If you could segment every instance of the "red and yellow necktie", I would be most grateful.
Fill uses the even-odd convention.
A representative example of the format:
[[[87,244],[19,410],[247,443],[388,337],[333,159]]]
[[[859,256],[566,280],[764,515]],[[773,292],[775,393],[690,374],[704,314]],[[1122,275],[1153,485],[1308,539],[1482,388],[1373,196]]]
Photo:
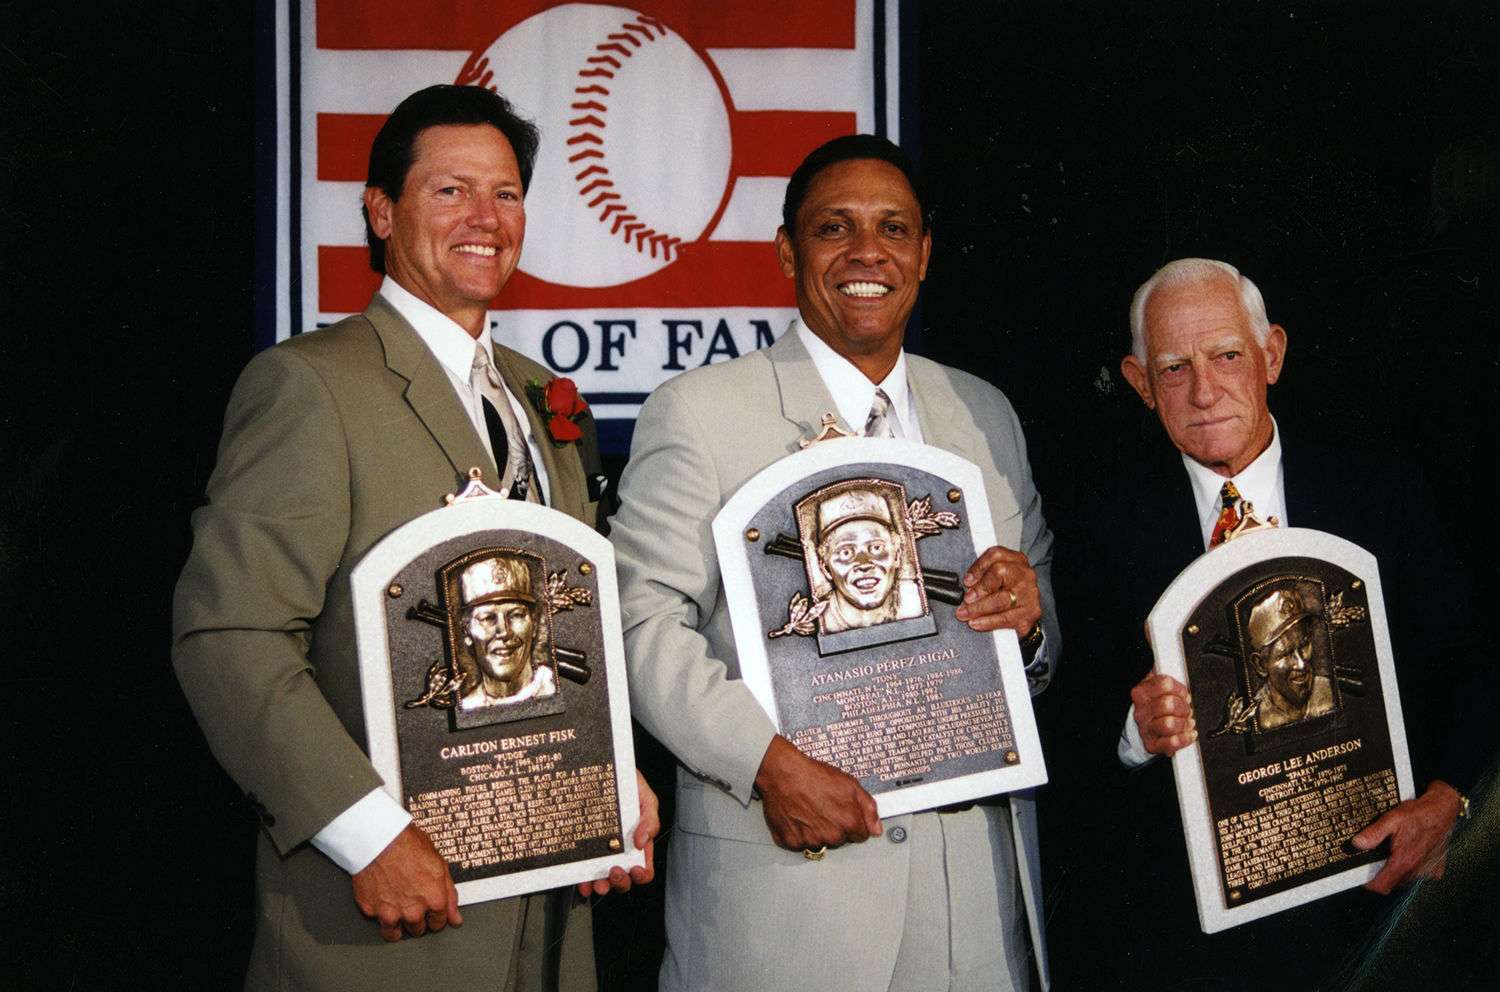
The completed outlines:
[[[1232,481],[1226,481],[1221,488],[1220,495],[1222,507],[1211,536],[1209,546],[1214,547],[1223,543],[1227,535],[1240,521],[1237,507],[1242,497]]]

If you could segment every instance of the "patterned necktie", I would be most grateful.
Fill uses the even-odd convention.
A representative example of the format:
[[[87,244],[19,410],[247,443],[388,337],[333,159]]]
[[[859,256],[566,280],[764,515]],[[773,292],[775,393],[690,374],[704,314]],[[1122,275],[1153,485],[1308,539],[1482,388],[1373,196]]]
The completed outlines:
[[[531,483],[533,472],[525,436],[505,394],[500,378],[482,344],[476,344],[475,358],[471,367],[471,386],[480,398],[494,458],[501,473],[499,491],[508,494],[510,498],[541,502]]]
[[[886,438],[899,436],[895,429],[896,421],[890,415],[891,400],[881,388],[877,387],[871,409],[864,426],[863,435],[869,437],[881,437]]]
[[[1214,547],[1223,543],[1227,535],[1240,521],[1238,510],[1241,496],[1232,481],[1226,481],[1220,489],[1221,509],[1210,539],[1209,547]]]

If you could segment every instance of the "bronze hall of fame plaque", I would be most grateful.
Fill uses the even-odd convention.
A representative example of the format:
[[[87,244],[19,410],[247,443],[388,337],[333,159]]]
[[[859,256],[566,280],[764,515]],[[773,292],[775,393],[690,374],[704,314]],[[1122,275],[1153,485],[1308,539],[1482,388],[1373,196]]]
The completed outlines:
[[[1358,546],[1323,532],[1295,529],[1256,531],[1204,554],[1170,585],[1147,621],[1158,670],[1184,681],[1193,697],[1200,740],[1173,757],[1202,928],[1210,933],[1363,883],[1379,871],[1382,851],[1358,852],[1348,840],[1413,791],[1376,561]]]
[[[629,840],[639,816],[613,552],[609,542],[581,523],[546,507],[501,498],[475,481],[452,504],[417,518],[383,538],[356,567],[352,577],[369,753],[389,792],[404,805],[450,865],[463,904],[605,877],[611,867],[644,863]]]
[[[972,463],[940,449],[903,440],[838,437],[781,460],[752,478],[727,502],[713,524],[742,676],[784,736],[805,753],[849,772],[874,796],[883,817],[1034,786],[1047,780],[1023,665],[1014,632],[976,633],[952,615],[962,597],[961,577],[981,549],[994,544],[994,529],[980,471]]]

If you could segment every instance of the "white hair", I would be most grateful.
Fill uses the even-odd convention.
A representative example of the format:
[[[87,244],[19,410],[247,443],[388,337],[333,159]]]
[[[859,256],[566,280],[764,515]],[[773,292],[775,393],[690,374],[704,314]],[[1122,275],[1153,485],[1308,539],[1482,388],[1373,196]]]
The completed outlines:
[[[1168,263],[1157,270],[1135,293],[1131,304],[1130,317],[1133,356],[1144,365],[1147,361],[1145,330],[1145,311],[1151,295],[1159,288],[1193,284],[1227,278],[1233,282],[1256,342],[1263,347],[1267,342],[1270,330],[1262,294],[1253,282],[1232,265],[1222,261],[1199,258],[1183,258]]]

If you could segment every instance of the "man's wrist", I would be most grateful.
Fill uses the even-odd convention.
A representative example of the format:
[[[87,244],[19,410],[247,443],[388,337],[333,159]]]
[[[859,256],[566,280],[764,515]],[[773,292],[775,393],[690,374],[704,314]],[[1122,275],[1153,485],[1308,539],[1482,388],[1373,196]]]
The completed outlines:
[[[1039,619],[1024,636],[1019,636],[1018,640],[1024,664],[1028,665],[1032,662],[1044,641],[1045,637],[1041,620]]]
[[[410,814],[381,788],[376,788],[357,801],[311,838],[311,844],[352,875],[368,866],[412,820]]]

